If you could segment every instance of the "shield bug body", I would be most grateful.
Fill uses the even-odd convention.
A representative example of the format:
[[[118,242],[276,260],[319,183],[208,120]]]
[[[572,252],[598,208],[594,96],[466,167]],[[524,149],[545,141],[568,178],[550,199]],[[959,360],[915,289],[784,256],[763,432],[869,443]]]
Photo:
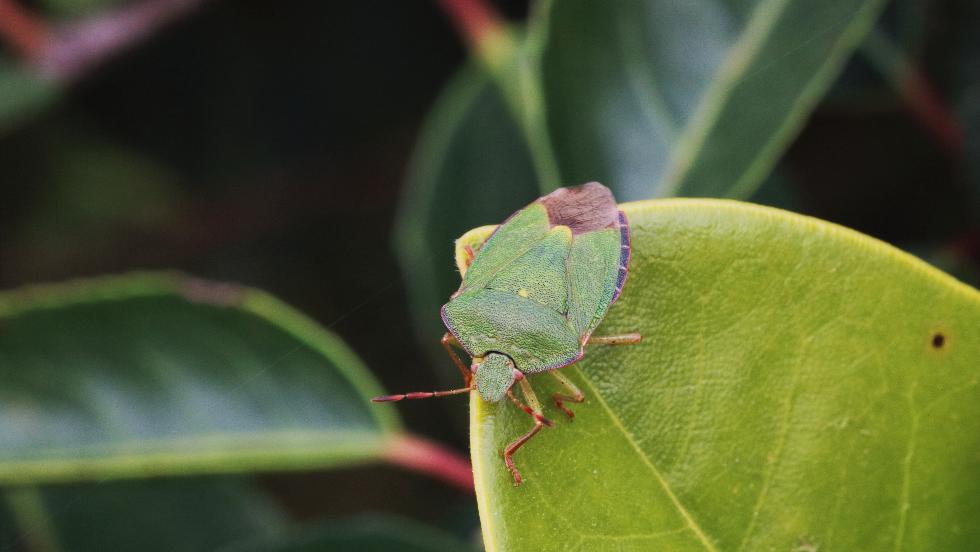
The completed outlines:
[[[504,460],[518,486],[522,477],[514,464],[512,455],[544,426],[554,425],[545,417],[527,376],[547,372],[558,380],[566,392],[554,394],[555,405],[573,418],[564,402],[584,402],[584,394],[557,370],[580,360],[587,345],[637,343],[640,339],[639,333],[601,337],[591,335],[620,294],[627,278],[631,249],[629,227],[624,213],[619,210],[609,189],[595,182],[576,187],[558,189],[513,214],[492,233],[475,254],[467,248],[469,262],[460,287],[440,310],[447,331],[441,342],[463,375],[467,385],[457,390],[422,392],[376,397],[376,403],[460,394],[476,390],[484,400],[495,403],[506,397],[534,419],[534,427],[504,449]],[[464,349],[473,361],[468,368],[455,352],[455,346]],[[524,403],[511,390],[516,383],[521,389]]]

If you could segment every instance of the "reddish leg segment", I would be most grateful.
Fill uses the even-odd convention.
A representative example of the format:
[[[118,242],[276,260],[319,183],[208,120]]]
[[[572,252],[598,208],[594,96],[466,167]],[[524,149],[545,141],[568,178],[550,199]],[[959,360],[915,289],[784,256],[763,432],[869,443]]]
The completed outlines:
[[[450,390],[429,392],[414,392],[402,394],[388,395],[371,398],[373,402],[394,402],[409,399],[422,399],[462,394],[474,389],[472,379],[473,375],[471,371],[462,361],[453,348],[453,345],[461,346],[452,334],[447,332],[442,338],[441,343],[462,374],[466,385],[464,388]]]
[[[555,370],[549,372],[552,376],[556,378],[568,392],[568,394],[559,393],[555,393],[553,397],[556,406],[567,414],[569,418],[574,419],[574,412],[565,406],[562,401],[569,401],[577,403],[584,403],[585,397],[581,390],[570,381],[567,377]]]
[[[462,394],[473,390],[473,387],[469,387],[451,390],[428,392],[412,392],[404,394],[400,394],[380,396],[372,398],[372,402],[394,402],[409,399],[423,399]]]
[[[513,476],[515,486],[519,486],[522,482],[522,478],[513,461],[513,454],[522,446],[541,430],[544,425],[550,427],[554,424],[542,415],[540,404],[530,385],[526,379],[520,379],[519,383],[525,398],[531,406],[527,406],[514,396],[512,391],[508,391],[507,395],[511,401],[534,419],[535,425],[525,434],[508,445],[503,452],[505,464]]]

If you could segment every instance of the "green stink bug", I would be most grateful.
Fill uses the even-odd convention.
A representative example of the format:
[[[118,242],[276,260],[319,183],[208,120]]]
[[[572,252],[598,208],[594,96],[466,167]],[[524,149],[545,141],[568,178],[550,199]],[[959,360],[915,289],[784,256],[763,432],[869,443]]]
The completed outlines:
[[[498,402],[505,396],[534,419],[534,427],[504,449],[504,458],[517,486],[523,481],[511,456],[543,427],[554,424],[543,416],[541,406],[526,376],[548,371],[568,392],[555,394],[554,403],[570,417],[575,416],[563,401],[584,402],[584,394],[557,370],[582,358],[586,344],[618,344],[639,342],[640,334],[601,337],[591,336],[621,292],[627,277],[631,250],[630,233],[625,214],[619,210],[609,189],[595,181],[581,186],[558,189],[513,214],[493,232],[476,253],[467,248],[469,267],[464,267],[462,284],[440,311],[447,332],[441,342],[462,373],[467,386],[454,390],[391,395],[374,398],[375,403],[461,394],[476,390],[485,401]],[[468,368],[455,352],[454,346],[464,349],[473,361]],[[527,406],[512,393],[513,384],[519,384]]]

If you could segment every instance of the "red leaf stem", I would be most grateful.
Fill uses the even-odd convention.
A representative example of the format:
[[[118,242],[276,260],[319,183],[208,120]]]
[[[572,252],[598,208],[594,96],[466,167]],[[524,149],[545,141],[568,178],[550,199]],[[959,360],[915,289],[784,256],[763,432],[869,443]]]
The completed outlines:
[[[452,21],[458,32],[468,44],[470,48],[476,50],[491,37],[499,33],[503,26],[503,20],[492,5],[484,0],[438,0],[439,4]]]
[[[382,458],[388,462],[415,472],[421,473],[442,481],[470,494],[474,492],[473,474],[470,462],[464,457],[452,450],[442,445],[435,443],[417,435],[408,434],[392,440],[390,444],[382,454]]]
[[[13,0],[0,0],[0,37],[21,55],[29,60],[33,60],[39,58],[45,49],[48,42],[48,30],[45,24],[32,13]]]

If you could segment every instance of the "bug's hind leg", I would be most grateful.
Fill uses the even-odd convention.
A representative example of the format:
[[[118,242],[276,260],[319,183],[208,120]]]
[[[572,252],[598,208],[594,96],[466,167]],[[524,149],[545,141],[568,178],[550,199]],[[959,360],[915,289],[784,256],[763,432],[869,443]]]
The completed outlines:
[[[555,369],[549,372],[553,377],[557,379],[566,390],[568,394],[560,393],[554,393],[553,398],[556,406],[567,414],[569,418],[574,419],[575,413],[563,404],[564,400],[576,403],[582,403],[585,399],[584,393],[565,376]]]
[[[469,386],[473,375],[470,369],[463,363],[453,346],[457,346],[462,347],[454,336],[449,332],[445,332],[440,342],[451,359],[460,371],[467,386]]]
[[[638,332],[633,332],[619,335],[603,336],[590,336],[590,337],[586,344],[591,345],[619,345],[640,343],[642,337]]]
[[[533,418],[535,423],[534,427],[515,441],[511,442],[505,449],[503,454],[506,465],[514,479],[514,486],[522,484],[522,478],[513,461],[513,454],[522,446],[541,430],[543,426],[551,427],[554,423],[543,416],[541,407],[535,394],[526,379],[520,379],[519,382],[524,396],[530,406],[526,405],[514,396],[513,391],[507,390],[507,397],[517,406]]]

